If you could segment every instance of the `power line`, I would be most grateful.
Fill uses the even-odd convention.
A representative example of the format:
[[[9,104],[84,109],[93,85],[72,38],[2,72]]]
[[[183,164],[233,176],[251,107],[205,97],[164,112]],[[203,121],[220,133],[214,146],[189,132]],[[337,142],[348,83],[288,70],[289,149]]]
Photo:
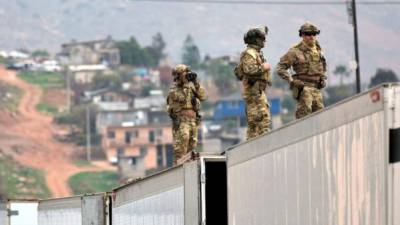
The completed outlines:
[[[222,0],[131,0],[134,2],[148,2],[171,3],[195,3],[218,4],[242,4],[265,5],[343,5],[347,3],[344,1],[295,1],[265,1],[251,0],[247,1],[239,0],[232,1]],[[376,1],[365,1],[361,2],[357,2],[358,5],[400,5],[400,1],[386,1],[382,2]]]

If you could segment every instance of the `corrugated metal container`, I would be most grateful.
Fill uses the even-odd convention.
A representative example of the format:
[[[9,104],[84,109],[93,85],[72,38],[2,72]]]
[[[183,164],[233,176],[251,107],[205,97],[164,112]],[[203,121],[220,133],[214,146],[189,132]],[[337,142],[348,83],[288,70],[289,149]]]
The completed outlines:
[[[220,156],[203,156],[198,160],[190,162],[134,182],[123,186],[114,190],[114,194],[112,208],[112,225],[172,225],[227,224],[226,197],[226,166],[224,157]]]
[[[396,84],[388,84],[359,95],[347,100],[253,140],[234,147],[227,152],[228,182],[228,216],[230,225],[260,225],[265,224],[296,225],[300,224],[319,225],[400,225],[400,166],[396,155],[400,150],[394,140],[400,139],[400,86]]]
[[[0,225],[8,225],[8,216],[7,205],[6,201],[0,200]]]
[[[43,200],[39,201],[38,211],[39,219],[39,225],[104,225],[109,224],[107,204],[107,194],[103,193],[101,194],[97,194],[64,198],[52,199]]]

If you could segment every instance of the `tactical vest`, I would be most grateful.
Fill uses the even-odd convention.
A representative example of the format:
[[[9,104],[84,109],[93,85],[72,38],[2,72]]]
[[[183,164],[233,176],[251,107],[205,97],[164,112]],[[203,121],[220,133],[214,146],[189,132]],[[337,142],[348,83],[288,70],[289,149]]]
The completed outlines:
[[[171,115],[179,115],[179,113],[183,110],[193,110],[197,112],[199,111],[200,107],[200,102],[195,96],[192,89],[189,87],[172,87],[170,93],[175,92],[179,92],[176,94],[184,96],[184,101],[180,102],[174,101],[171,99],[167,98],[167,110],[170,116]],[[185,89],[190,89],[186,92],[185,94]]]
[[[297,60],[293,65],[293,69],[296,73],[296,75],[317,76],[323,76],[326,70],[326,61],[321,51],[321,49],[318,43],[317,42],[315,50],[313,50],[309,49],[304,46],[302,42],[294,47]]]

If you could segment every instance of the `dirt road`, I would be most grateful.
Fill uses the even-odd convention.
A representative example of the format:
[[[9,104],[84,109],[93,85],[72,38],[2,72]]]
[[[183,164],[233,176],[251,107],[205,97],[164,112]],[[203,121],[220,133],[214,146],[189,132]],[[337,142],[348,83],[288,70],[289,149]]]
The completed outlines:
[[[18,116],[7,118],[7,122],[0,123],[0,133],[7,138],[0,138],[0,145],[5,153],[12,155],[14,159],[22,164],[43,170],[45,174],[47,184],[54,197],[63,197],[71,195],[71,191],[67,183],[68,178],[75,173],[86,171],[92,171],[109,170],[113,167],[105,166],[99,166],[100,164],[96,164],[96,166],[78,167],[72,163],[72,156],[76,150],[75,146],[71,144],[60,143],[53,139],[53,135],[59,129],[56,124],[52,124],[52,117],[42,114],[36,110],[36,106],[40,101],[42,93],[42,89],[36,86],[30,84],[18,78],[15,72],[6,70],[0,66],[0,80],[18,87],[24,91],[18,109]]]

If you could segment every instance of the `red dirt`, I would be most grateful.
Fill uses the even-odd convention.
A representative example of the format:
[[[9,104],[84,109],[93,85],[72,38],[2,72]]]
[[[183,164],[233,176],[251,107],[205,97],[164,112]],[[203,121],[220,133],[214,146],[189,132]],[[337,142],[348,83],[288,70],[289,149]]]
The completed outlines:
[[[30,84],[18,78],[15,72],[6,70],[0,66],[0,79],[23,90],[24,92],[19,105],[17,118],[5,112],[0,111],[0,115],[3,119],[0,122],[0,145],[4,153],[10,155],[17,161],[24,165],[30,166],[44,171],[47,184],[54,197],[64,197],[72,194],[67,182],[68,178],[74,174],[85,171],[94,171],[109,170],[114,168],[105,165],[99,164],[95,166],[77,167],[72,163],[73,155],[79,149],[72,144],[68,144],[57,142],[52,136],[60,129],[56,124],[52,123],[52,117],[42,114],[36,110],[35,106],[39,103],[42,95],[42,89],[36,86]]]
[[[43,95],[41,101],[42,102],[58,108],[66,108],[66,100],[67,94],[66,90],[62,89],[50,89],[43,93]]]

